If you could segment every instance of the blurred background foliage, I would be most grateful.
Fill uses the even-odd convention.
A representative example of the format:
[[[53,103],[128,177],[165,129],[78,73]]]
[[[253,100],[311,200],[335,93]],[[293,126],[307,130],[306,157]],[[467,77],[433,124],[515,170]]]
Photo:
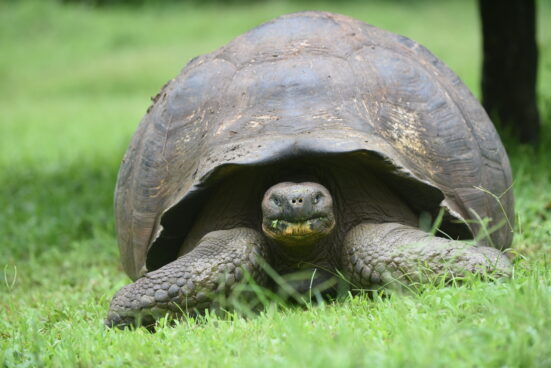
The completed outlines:
[[[227,5],[243,4],[264,3],[274,1],[272,0],[50,0],[53,1],[58,1],[62,3],[79,3],[94,6],[128,5],[131,6],[152,6],[150,5],[160,6],[178,4],[192,4],[196,5],[213,4],[229,4]],[[427,1],[432,1],[430,0],[389,0],[391,1],[401,3]],[[352,2],[360,4],[365,2],[365,0],[335,0],[335,2]],[[306,3],[311,2],[320,2],[316,0],[300,0],[300,2]]]

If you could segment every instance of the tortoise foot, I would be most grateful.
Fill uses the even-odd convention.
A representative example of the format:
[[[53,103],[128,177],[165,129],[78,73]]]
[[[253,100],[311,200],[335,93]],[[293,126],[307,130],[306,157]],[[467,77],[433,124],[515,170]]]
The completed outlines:
[[[397,282],[401,284],[409,284],[417,282],[425,282],[440,277],[450,279],[473,274],[493,278],[511,276],[512,266],[508,258],[500,251],[493,248],[481,246],[472,246],[463,242],[437,237],[415,228],[395,223],[384,224],[361,224],[352,229],[346,237],[343,252],[343,266],[344,272],[352,284],[360,288],[364,288],[376,285],[388,285]]]
[[[217,295],[228,295],[236,284],[243,280],[245,271],[249,273],[254,281],[260,284],[265,283],[266,277],[258,262],[260,258],[266,258],[267,249],[261,235],[252,229],[244,228],[238,228],[230,230],[214,231],[204,236],[192,251],[159,269],[146,274],[135,282],[120,289],[113,297],[105,324],[110,327],[123,327],[131,325],[150,325],[163,316],[175,317],[187,313],[200,312],[210,307]]]

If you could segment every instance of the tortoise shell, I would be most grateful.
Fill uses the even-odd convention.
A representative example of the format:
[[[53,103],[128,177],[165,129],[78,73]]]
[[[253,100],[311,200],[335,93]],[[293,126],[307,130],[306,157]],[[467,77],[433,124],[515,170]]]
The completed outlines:
[[[210,187],[244,167],[252,168],[310,155],[352,155],[363,157],[388,178],[387,182],[416,210],[437,214],[440,208],[444,209],[443,228],[449,236],[456,238],[473,237],[501,249],[509,247],[512,240],[513,201],[510,167],[506,153],[492,123],[479,103],[455,74],[425,48],[414,41],[342,15],[320,12],[304,12],[279,17],[240,36],[216,51],[193,59],[178,76],[163,87],[137,129],[120,167],[115,196],[118,241],[125,272],[134,279],[175,259],[179,249]],[[484,218],[492,219],[485,226],[479,222]]]

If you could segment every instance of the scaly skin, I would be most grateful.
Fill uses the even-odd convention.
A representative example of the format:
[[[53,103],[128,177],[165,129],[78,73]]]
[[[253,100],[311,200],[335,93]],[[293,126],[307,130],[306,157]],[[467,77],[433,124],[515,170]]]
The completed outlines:
[[[235,284],[243,279],[245,269],[257,283],[264,284],[267,278],[258,262],[259,256],[267,260],[267,247],[261,233],[247,228],[234,228],[236,229],[215,231],[204,236],[192,251],[159,269],[148,273],[135,282],[120,289],[113,298],[105,324],[109,326],[123,327],[129,325],[149,325],[165,314],[176,315],[186,312],[201,311],[212,305],[213,297],[222,294],[229,294]]]
[[[510,276],[512,265],[507,257],[497,249],[481,246],[471,246],[463,242],[450,240],[434,236],[416,228],[396,223],[385,223],[383,224],[360,224],[353,228],[347,235],[343,244],[342,263],[344,274],[355,287],[362,288],[398,283],[407,284],[426,281],[436,277],[461,277],[468,273],[493,275],[497,277]]]

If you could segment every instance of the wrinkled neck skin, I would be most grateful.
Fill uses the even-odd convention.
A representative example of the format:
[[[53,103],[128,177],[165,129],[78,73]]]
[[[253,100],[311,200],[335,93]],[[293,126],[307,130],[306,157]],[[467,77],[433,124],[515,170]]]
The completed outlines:
[[[336,269],[338,264],[334,244],[334,235],[330,235],[314,244],[300,248],[296,248],[283,247],[272,239],[269,240],[271,250],[272,258],[277,259],[273,266],[278,273],[283,274],[300,270],[307,269],[318,268],[330,270]]]

